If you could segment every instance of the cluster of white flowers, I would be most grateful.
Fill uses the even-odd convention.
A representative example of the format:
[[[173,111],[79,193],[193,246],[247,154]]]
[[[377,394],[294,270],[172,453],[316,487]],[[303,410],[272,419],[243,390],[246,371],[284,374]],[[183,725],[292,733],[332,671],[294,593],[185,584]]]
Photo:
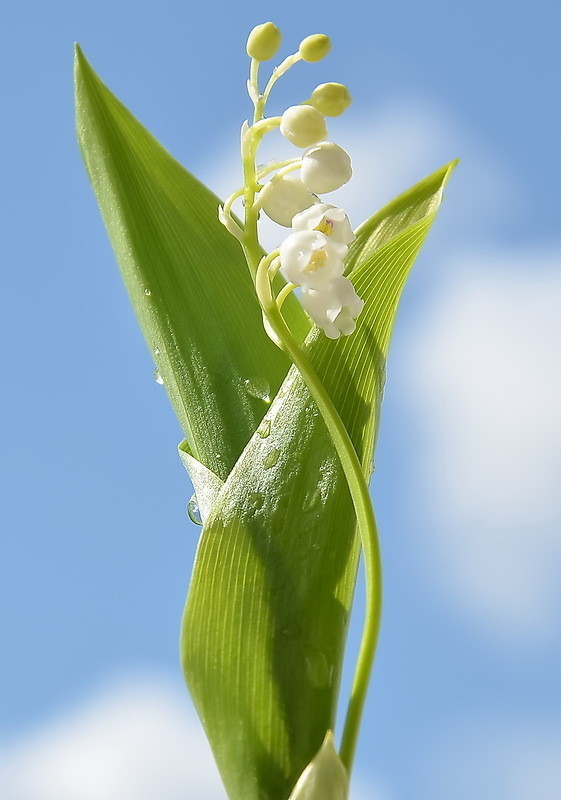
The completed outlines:
[[[301,60],[316,63],[330,52],[331,42],[325,34],[312,34],[301,41],[297,52],[287,57],[276,67],[263,93],[259,90],[258,73],[259,63],[272,59],[280,47],[281,33],[272,22],[254,27],[247,41],[247,52],[252,61],[247,88],[255,108],[253,125],[242,125],[242,154],[245,172],[249,158],[253,164],[253,178],[249,184],[231,195],[218,212],[220,222],[247,247],[247,233],[231,215],[232,202],[244,196],[244,203],[251,205],[253,214],[262,210],[273,221],[292,230],[280,247],[280,269],[289,284],[277,297],[279,307],[293,287],[301,287],[301,303],[308,315],[332,340],[352,333],[365,303],[357,295],[352,284],[344,275],[344,261],[349,245],[355,238],[347,216],[343,210],[324,203],[319,196],[339,189],[352,178],[351,158],[340,146],[328,140],[326,117],[337,117],[352,103],[347,87],[339,83],[325,83],[316,87],[307,102],[288,107],[280,117],[264,118],[264,110],[272,86],[291,66]],[[255,169],[254,160],[262,135],[277,128],[291,144],[304,151],[300,156]],[[261,260],[266,267],[276,259],[276,251]],[[249,237],[255,236],[254,228],[249,228]]]
[[[305,104],[288,108],[281,117],[280,130],[286,139],[298,147],[306,149],[299,163],[299,175],[292,171],[278,174],[263,189],[262,208],[269,217],[278,223],[293,230],[280,247],[281,272],[289,282],[302,287],[301,302],[307,313],[329,338],[335,339],[352,333],[356,326],[355,321],[365,305],[357,295],[351,282],[343,276],[345,259],[349,244],[355,238],[348,218],[344,211],[321,201],[318,195],[336,191],[353,177],[350,156],[337,144],[326,141],[327,131],[324,113],[340,113],[350,100],[346,87],[336,84],[325,85],[315,90],[312,100],[316,105]],[[333,102],[334,88],[339,103]]]
[[[321,203],[316,203],[293,217],[292,224],[293,232],[282,243],[280,249],[281,272],[288,281],[302,288],[301,303],[308,314],[329,338],[336,339],[341,335],[351,334],[355,329],[355,321],[365,305],[362,299],[357,295],[351,282],[344,275],[344,260],[349,244],[355,238],[348,217],[342,209]]]

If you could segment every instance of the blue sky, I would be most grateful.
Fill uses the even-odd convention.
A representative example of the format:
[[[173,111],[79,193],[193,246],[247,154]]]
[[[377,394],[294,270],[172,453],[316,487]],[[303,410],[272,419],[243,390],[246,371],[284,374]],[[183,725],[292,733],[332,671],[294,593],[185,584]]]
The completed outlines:
[[[72,101],[72,43],[77,39],[106,83],[184,164],[220,192],[235,188],[238,126],[247,115],[245,37],[253,25],[270,17],[282,28],[287,51],[309,32],[323,31],[333,37],[334,50],[326,61],[292,73],[276,94],[280,110],[318,83],[335,79],[349,84],[355,103],[331,132],[354,158],[355,179],[340,195],[355,224],[389,198],[456,155],[463,160],[404,298],[393,343],[373,490],[382,532],[387,600],[379,654],[357,766],[356,798],[362,800],[487,800],[545,800],[561,794],[561,599],[557,578],[561,564],[559,470],[561,458],[560,377],[561,238],[559,232],[559,13],[552,3],[412,3],[375,6],[369,3],[193,5],[163,1],[157,4],[124,2],[25,4],[7,10],[1,54],[6,119],[3,133],[4,309],[0,323],[5,350],[2,414],[2,549],[0,613],[5,650],[0,693],[0,794],[8,800],[135,800],[221,797],[182,688],[177,659],[178,626],[198,532],[184,514],[190,490],[175,451],[180,432],[136,325],[75,144]],[[186,750],[201,767],[201,778],[183,771]],[[154,737],[136,740],[134,730],[148,718]]]

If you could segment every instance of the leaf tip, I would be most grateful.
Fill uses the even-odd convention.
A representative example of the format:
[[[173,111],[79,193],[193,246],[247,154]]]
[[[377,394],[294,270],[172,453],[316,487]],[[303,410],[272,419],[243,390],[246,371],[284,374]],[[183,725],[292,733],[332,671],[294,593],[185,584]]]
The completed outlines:
[[[82,49],[79,44],[80,43],[74,42],[74,74],[76,85],[88,76],[93,77],[95,74]]]
[[[451,161],[444,167],[444,171],[443,186],[447,183],[452,173],[460,163],[460,159],[456,158]]]
[[[78,42],[74,42],[74,60],[75,68],[77,68],[87,62],[86,61],[84,54]]]

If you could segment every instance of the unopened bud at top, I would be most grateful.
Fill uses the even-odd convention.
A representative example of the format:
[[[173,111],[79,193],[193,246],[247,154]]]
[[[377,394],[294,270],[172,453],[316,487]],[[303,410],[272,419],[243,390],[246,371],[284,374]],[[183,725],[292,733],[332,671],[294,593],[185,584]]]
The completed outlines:
[[[326,83],[318,86],[313,92],[309,103],[326,116],[339,116],[348,108],[352,101],[349,91],[345,85],[338,83]]]
[[[280,128],[281,134],[293,144],[301,148],[306,148],[326,138],[327,136],[327,131],[324,117],[317,109],[310,105],[290,106],[283,114],[281,119]]]
[[[250,57],[259,61],[267,61],[274,57],[280,47],[282,36],[280,30],[271,22],[266,22],[253,28],[248,38],[246,48],[247,52]]]
[[[321,60],[331,51],[331,41],[329,37],[323,34],[314,34],[303,39],[299,46],[299,54],[306,62],[316,62]]]

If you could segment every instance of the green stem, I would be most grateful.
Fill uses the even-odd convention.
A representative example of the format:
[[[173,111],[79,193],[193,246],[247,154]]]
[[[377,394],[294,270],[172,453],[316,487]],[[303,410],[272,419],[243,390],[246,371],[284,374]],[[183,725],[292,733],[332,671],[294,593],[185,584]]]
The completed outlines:
[[[330,396],[306,355],[292,335],[274,299],[265,259],[258,267],[256,275],[256,289],[264,314],[282,346],[300,372],[324,419],[337,453],[348,484],[357,518],[364,556],[367,589],[365,623],[340,749],[341,759],[350,775],[375,653],[380,624],[382,592],[381,559],[377,528],[367,480],[354,446],[346,428]]]
[[[297,52],[285,58],[283,62],[274,69],[273,73],[268,82],[262,96],[263,108],[268,100],[271,91],[276,81],[290,69],[293,65],[302,60],[302,56]]]
[[[244,225],[245,234],[242,244],[247,263],[254,276],[261,256],[261,250],[258,237],[258,210],[254,208],[255,197],[258,190],[258,184],[255,163],[255,157],[259,140],[256,136],[248,137],[249,130],[242,137],[242,161],[244,181],[245,227]]]
[[[289,159],[279,162],[274,162],[264,167],[258,171],[257,176],[259,180],[260,180],[268,174],[272,172],[290,165],[302,162],[301,156],[297,158]]]

